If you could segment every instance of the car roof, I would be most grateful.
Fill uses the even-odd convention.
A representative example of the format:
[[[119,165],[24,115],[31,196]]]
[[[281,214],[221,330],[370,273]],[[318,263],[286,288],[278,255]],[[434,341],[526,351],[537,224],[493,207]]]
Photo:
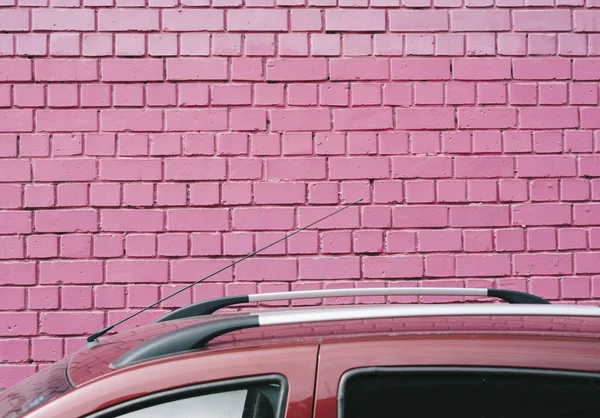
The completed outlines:
[[[408,336],[427,336],[444,334],[472,336],[477,335],[532,335],[541,337],[600,338],[600,316],[537,315],[524,310],[525,314],[501,315],[448,315],[337,319],[312,322],[300,322],[239,329],[217,335],[204,347],[196,350],[197,354],[221,352],[225,357],[228,352],[241,348],[254,348],[258,350],[262,347],[277,345],[283,346],[301,343],[318,343],[360,338],[400,338]],[[290,313],[309,314],[317,311],[313,308],[298,308],[289,309],[255,309],[159,322],[128,330],[117,334],[104,336],[98,342],[75,353],[70,360],[67,373],[72,385],[78,386],[120,370],[113,364],[120,358],[148,341],[170,335],[180,330],[211,326],[221,321],[246,319],[256,315],[285,315]],[[316,310],[324,313],[341,311],[339,307],[327,307]],[[173,358],[190,352],[172,352]],[[155,359],[151,358],[144,361],[151,362]]]

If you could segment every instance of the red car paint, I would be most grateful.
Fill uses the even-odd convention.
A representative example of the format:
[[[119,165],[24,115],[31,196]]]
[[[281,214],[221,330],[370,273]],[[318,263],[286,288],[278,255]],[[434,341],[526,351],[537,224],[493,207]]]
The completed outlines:
[[[184,326],[214,319],[218,314],[200,318],[179,320],[149,325],[103,338],[94,346],[83,349],[68,359],[67,377],[74,388],[34,409],[26,416],[39,418],[78,417],[127,400],[173,388],[199,383],[275,373],[283,375],[290,385],[285,418],[312,418],[323,418],[334,418],[336,414],[336,389],[341,375],[351,368],[381,365],[466,365],[531,367],[600,372],[600,318],[516,317],[456,317],[402,318],[329,322],[247,329],[226,334],[215,339],[204,349],[148,361],[114,370],[109,364],[131,348],[153,336]],[[2,402],[10,393],[0,395],[0,417],[6,416],[7,404]],[[47,370],[57,370],[58,365]]]

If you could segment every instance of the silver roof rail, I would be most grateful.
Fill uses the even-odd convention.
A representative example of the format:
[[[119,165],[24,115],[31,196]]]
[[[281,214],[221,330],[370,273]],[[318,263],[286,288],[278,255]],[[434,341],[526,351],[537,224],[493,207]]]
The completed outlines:
[[[116,368],[160,357],[202,348],[213,339],[221,335],[237,330],[265,326],[310,323],[333,321],[390,318],[449,316],[558,316],[581,317],[600,317],[600,308],[595,306],[537,304],[487,304],[431,305],[406,305],[360,306],[277,311],[248,314],[198,323],[166,333],[151,339],[130,350],[112,363],[111,367]]]
[[[543,304],[550,304],[546,300],[534,295],[518,291],[501,289],[471,288],[421,287],[386,287],[384,288],[351,288],[281,292],[232,296],[204,301],[189,305],[175,310],[160,318],[155,322],[163,322],[172,320],[210,314],[220,309],[237,304],[253,302],[262,302],[280,300],[293,300],[332,297],[413,295],[462,296],[495,297],[510,303]]]

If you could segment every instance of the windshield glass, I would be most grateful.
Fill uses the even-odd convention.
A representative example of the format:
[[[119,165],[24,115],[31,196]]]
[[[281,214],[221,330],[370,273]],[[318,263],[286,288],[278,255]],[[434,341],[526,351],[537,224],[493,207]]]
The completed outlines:
[[[38,406],[55,398],[72,389],[66,377],[66,370],[70,357],[68,357],[29,377],[13,387],[3,392],[0,392],[0,418],[15,418],[20,417]]]

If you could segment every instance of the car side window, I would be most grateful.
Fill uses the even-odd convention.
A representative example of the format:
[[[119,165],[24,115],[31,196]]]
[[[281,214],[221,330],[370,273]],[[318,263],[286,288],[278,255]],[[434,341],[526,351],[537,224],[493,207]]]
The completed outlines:
[[[600,416],[600,374],[498,368],[456,368],[446,367],[396,368],[378,367],[367,369],[358,369],[347,372],[341,379],[338,396],[338,418],[413,418],[438,418],[444,416],[467,418],[526,418],[534,417],[555,418]]]
[[[283,418],[284,407],[283,402],[286,386],[283,381],[245,384],[241,382],[219,383],[216,388],[212,385],[205,385],[198,387],[182,388],[151,395],[112,407],[100,413],[93,415],[89,418],[190,418],[198,417],[207,418]]]

